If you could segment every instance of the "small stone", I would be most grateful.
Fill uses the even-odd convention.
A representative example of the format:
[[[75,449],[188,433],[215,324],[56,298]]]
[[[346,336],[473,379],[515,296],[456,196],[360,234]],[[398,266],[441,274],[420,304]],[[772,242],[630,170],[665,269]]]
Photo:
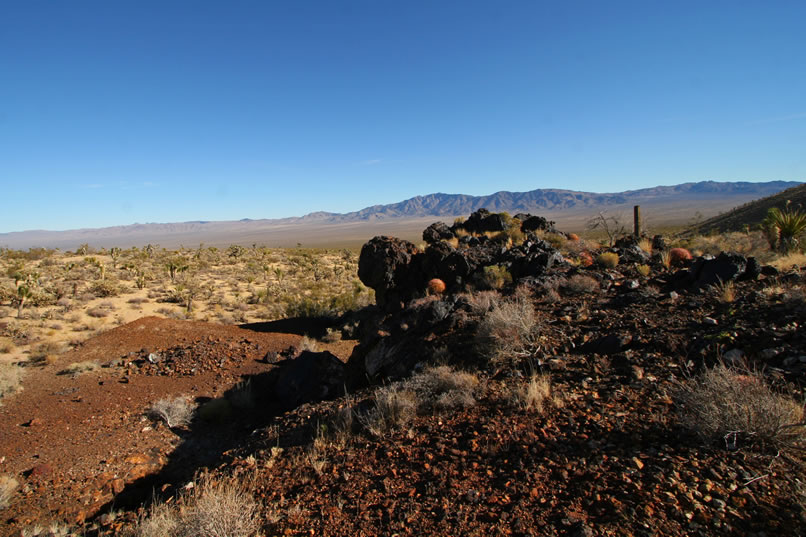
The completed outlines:
[[[770,359],[775,357],[779,355],[782,349],[778,348],[769,348],[761,351],[761,357],[765,359]]]
[[[723,356],[724,360],[730,364],[734,365],[738,363],[742,360],[744,356],[744,352],[740,349],[733,349],[726,352]]]
[[[673,291],[672,291],[670,292],[669,293],[669,298],[672,300],[676,300],[679,298],[679,294],[677,292]]]

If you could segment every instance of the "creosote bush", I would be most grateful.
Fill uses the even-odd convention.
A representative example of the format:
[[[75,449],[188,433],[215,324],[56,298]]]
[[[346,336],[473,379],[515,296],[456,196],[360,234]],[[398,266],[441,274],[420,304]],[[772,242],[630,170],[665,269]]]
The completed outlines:
[[[160,420],[165,422],[169,428],[180,427],[189,424],[192,419],[196,406],[187,396],[181,395],[172,399],[168,398],[162,399],[153,404],[147,413],[154,419]]]
[[[677,396],[682,424],[709,442],[723,442],[730,448],[735,448],[744,443],[782,448],[802,442],[806,437],[803,420],[803,407],[791,398],[773,391],[765,384],[762,374],[752,371],[739,371],[721,364],[679,385]]]

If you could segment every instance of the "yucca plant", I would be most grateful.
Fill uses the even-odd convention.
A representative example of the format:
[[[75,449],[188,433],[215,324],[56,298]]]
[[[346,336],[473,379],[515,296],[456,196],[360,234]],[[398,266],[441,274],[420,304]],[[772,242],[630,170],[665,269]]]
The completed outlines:
[[[778,249],[782,254],[787,254],[797,249],[799,242],[799,238],[806,230],[806,214],[798,210],[790,208],[790,202],[787,201],[785,209],[782,210],[776,207],[770,208],[762,225],[771,247]]]

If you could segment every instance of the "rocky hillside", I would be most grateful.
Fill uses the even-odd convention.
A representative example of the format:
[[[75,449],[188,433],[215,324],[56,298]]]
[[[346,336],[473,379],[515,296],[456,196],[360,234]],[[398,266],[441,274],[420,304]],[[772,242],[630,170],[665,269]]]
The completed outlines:
[[[394,237],[376,236],[361,249],[359,279],[376,291],[377,305],[330,320],[330,331],[356,343],[347,357],[233,333],[221,341],[188,324],[179,349],[171,345],[169,330],[162,330],[159,345],[120,357],[125,366],[81,387],[140,395],[140,382],[159,379],[161,396],[181,380],[185,391],[196,377],[218,382],[216,395],[185,426],[144,425],[135,412],[107,417],[115,431],[128,430],[129,445],[159,453],[147,475],[127,472],[125,452],[113,460],[94,450],[112,480],[108,486],[64,485],[57,502],[53,495],[55,471],[41,472],[44,451],[13,458],[21,488],[4,513],[9,536],[30,524],[35,504],[84,535],[186,535],[200,527],[229,527],[227,535],[303,535],[722,536],[803,535],[806,530],[803,401],[806,378],[806,334],[799,328],[806,313],[806,268],[784,273],[751,259],[730,253],[693,259],[656,236],[651,249],[626,238],[610,249],[594,249],[539,217],[522,214],[516,219],[480,210],[461,223],[431,225],[423,234],[427,249]],[[90,396],[48,386],[71,409],[89,406]],[[40,423],[13,428],[21,449]],[[83,414],[73,429],[104,422]],[[88,456],[83,467],[94,474],[96,459]],[[146,336],[149,332],[119,327],[118,331]],[[234,371],[247,373],[236,386]]]
[[[716,232],[720,233],[732,231],[744,231],[747,225],[751,229],[756,229],[765,218],[769,209],[775,207],[783,209],[789,201],[793,207],[806,208],[806,185],[799,185],[758,200],[747,203],[728,212],[711,218],[691,227],[686,234],[706,234]]]

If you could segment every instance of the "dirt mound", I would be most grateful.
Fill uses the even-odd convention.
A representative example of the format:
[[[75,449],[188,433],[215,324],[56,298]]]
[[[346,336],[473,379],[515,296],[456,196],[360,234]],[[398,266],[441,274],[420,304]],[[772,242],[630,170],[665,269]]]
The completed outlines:
[[[25,483],[10,507],[1,513],[6,524],[0,534],[17,535],[20,527],[45,526],[53,521],[73,523],[89,518],[131,484],[159,472],[172,461],[172,454],[182,440],[194,440],[193,431],[183,432],[184,438],[146,417],[147,408],[160,399],[185,395],[202,404],[221,396],[245,376],[263,373],[275,367],[264,360],[268,353],[281,353],[300,344],[301,336],[294,334],[263,332],[232,326],[149,317],[104,332],[42,367],[27,367],[23,392],[4,399],[0,411],[0,473],[25,476]],[[232,448],[238,435],[230,430],[228,435],[211,434],[206,444],[197,444],[196,457],[183,460],[191,474],[200,461],[214,462],[224,450]],[[339,342],[328,349],[346,360],[352,346],[350,342]],[[70,364],[85,364],[71,369]]]

